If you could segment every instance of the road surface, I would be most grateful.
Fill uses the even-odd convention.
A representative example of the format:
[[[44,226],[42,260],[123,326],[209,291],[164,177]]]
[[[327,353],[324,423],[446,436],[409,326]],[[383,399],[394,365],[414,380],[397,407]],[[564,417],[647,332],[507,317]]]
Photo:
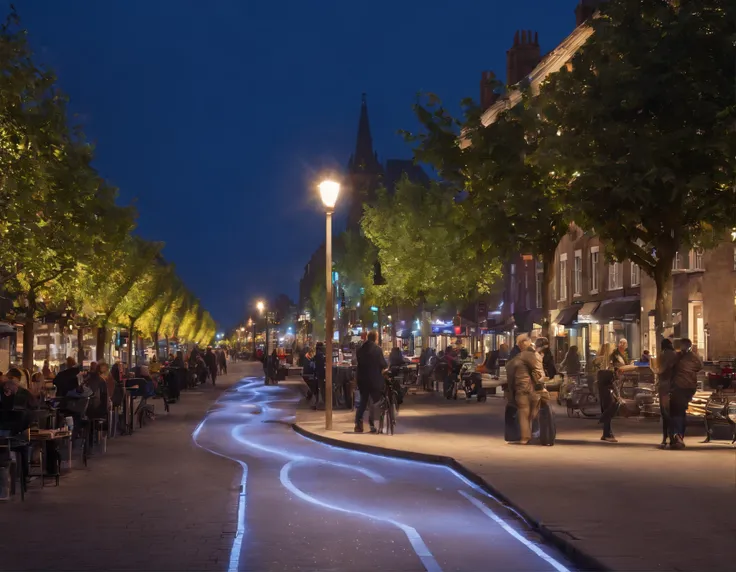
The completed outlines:
[[[293,385],[264,386],[262,378],[248,377],[224,393],[193,433],[195,443],[213,454],[232,460],[242,468],[241,489],[237,500],[238,524],[231,551],[228,569],[232,572],[250,570],[404,570],[408,571],[573,570],[572,564],[550,546],[545,546],[537,536],[487,494],[449,468],[350,451],[314,442],[290,429],[301,395]],[[366,435],[366,439],[391,439],[385,435]]]

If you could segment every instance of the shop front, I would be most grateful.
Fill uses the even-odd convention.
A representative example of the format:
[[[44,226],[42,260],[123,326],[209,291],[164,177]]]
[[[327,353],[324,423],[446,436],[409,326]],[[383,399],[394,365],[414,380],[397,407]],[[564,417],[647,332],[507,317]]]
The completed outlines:
[[[591,348],[596,351],[600,346],[593,345],[593,341],[599,339],[599,344],[609,343],[616,346],[621,338],[627,338],[629,346],[628,352],[631,359],[638,359],[642,354],[640,321],[641,313],[641,302],[639,297],[623,297],[602,301],[593,315],[597,324],[591,324]]]
[[[570,347],[577,346],[582,362],[586,346],[587,328],[577,323],[578,314],[583,305],[575,304],[559,311],[557,315],[552,322],[551,332],[554,337],[554,356],[557,363],[562,362]]]
[[[542,335],[542,329],[543,313],[541,309],[534,309],[514,313],[513,317],[514,321],[514,329],[513,334],[514,336],[522,333],[526,333],[532,338],[538,337]]]

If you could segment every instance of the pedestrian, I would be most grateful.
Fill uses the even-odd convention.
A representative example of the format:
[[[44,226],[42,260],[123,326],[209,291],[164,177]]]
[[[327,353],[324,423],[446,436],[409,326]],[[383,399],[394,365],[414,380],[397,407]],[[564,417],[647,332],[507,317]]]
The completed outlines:
[[[600,348],[591,366],[590,371],[595,377],[601,412],[601,416],[599,423],[603,424],[603,432],[601,440],[612,442],[616,442],[611,425],[611,418],[615,415],[613,394],[614,376],[611,366],[611,356],[613,351],[610,343],[604,343]]]
[[[578,347],[574,345],[568,349],[561,365],[563,370],[567,375],[568,377],[575,376],[579,376],[581,371],[581,365]]]
[[[697,374],[703,367],[703,363],[690,339],[684,338],[680,340],[680,354],[674,366],[674,373],[672,380],[670,399],[670,448],[674,450],[685,448],[684,438],[685,434],[687,409],[690,402],[697,388]]]
[[[528,334],[521,333],[516,338],[516,344],[511,350],[508,355],[508,360],[510,360],[517,356],[524,348],[528,348],[530,341]]]
[[[205,354],[204,359],[206,365],[209,371],[212,380],[212,384],[215,385],[218,371],[217,359],[215,355],[212,350],[212,346],[208,346]]]
[[[313,361],[313,381],[312,392],[315,398],[313,409],[316,410],[319,403],[320,395],[320,389],[325,382],[326,376],[326,362],[325,347],[322,342],[317,342],[315,349],[315,353]]]
[[[369,407],[369,424],[371,433],[376,433],[374,408],[382,401],[385,384],[384,371],[389,367],[381,349],[376,343],[378,334],[374,331],[368,333],[366,342],[358,349],[357,354],[356,380],[360,396],[360,402],[356,412],[354,432],[359,433],[364,432],[363,417]]]
[[[525,445],[531,441],[532,435],[532,425],[537,416],[540,405],[540,396],[538,392],[543,388],[544,372],[542,358],[542,353],[549,344],[547,338],[537,338],[533,347],[527,335],[523,334],[517,338],[517,346],[520,351],[507,365],[508,384],[510,391],[510,401],[516,405],[520,434],[520,444]]]
[[[666,448],[669,440],[670,447],[673,443],[671,436],[670,397],[675,366],[679,358],[670,339],[662,339],[660,346],[661,351],[654,370],[657,375],[657,388],[659,399],[663,435],[660,447]]]
[[[278,373],[280,365],[280,359],[277,353],[277,349],[274,349],[268,361],[268,378],[272,384],[276,384],[278,380]]]
[[[223,375],[227,375],[227,356],[224,349],[220,348],[217,355],[218,361],[219,372]]]

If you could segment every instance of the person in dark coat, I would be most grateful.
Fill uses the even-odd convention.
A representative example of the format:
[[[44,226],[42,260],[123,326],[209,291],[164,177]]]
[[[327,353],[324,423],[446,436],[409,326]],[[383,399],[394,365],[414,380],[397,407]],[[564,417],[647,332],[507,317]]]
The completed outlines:
[[[209,369],[212,380],[213,385],[215,385],[218,371],[217,358],[213,352],[211,347],[208,347],[204,356],[204,360],[207,367]]]
[[[313,360],[313,381],[312,392],[315,397],[315,403],[313,407],[315,411],[319,402],[320,389],[326,381],[326,363],[325,346],[321,341],[316,344],[315,354]]]
[[[388,368],[382,349],[376,344],[378,334],[372,330],[368,335],[366,341],[357,352],[357,363],[356,378],[358,389],[360,393],[360,403],[356,411],[355,432],[363,433],[363,417],[367,408],[372,404],[369,414],[370,433],[377,433],[374,423],[373,408],[382,400],[385,384],[383,372]]]
[[[68,393],[77,389],[79,385],[78,376],[81,371],[73,357],[67,358],[66,369],[65,369],[57,374],[53,382],[57,389],[57,396],[62,397],[66,396]]]

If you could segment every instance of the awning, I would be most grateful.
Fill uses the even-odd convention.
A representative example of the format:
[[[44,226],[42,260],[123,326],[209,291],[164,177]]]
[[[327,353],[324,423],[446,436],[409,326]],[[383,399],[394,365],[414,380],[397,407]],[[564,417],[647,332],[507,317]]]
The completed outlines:
[[[622,321],[626,321],[631,322],[640,319],[641,313],[641,300],[637,297],[629,297],[625,298],[619,298],[602,301],[594,316],[599,322]]]
[[[543,314],[541,309],[523,311],[514,313],[514,320],[518,333],[530,333],[534,328],[534,324],[539,324],[541,327]]]
[[[11,336],[16,334],[16,328],[10,324],[6,322],[0,322],[0,338],[3,337]]]
[[[590,302],[583,304],[583,305],[578,312],[577,319],[577,323],[598,323],[595,317],[595,313],[600,303],[598,302]]]
[[[513,327],[513,323],[503,323],[499,324],[493,324],[489,325],[486,329],[486,333],[490,334],[499,333],[510,332]]]
[[[563,326],[570,326],[577,321],[578,312],[582,307],[582,305],[578,304],[561,309],[554,321],[556,323]]]

